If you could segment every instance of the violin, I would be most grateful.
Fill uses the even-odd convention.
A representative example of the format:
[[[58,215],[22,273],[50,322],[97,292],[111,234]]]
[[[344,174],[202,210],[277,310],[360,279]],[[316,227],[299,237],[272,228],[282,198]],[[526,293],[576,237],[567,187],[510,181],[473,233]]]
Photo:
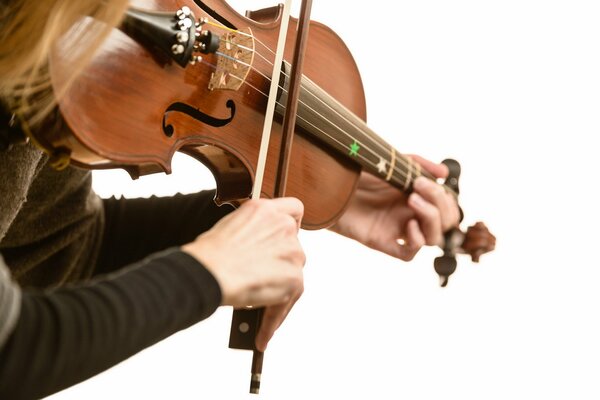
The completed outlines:
[[[92,169],[125,168],[133,178],[152,173],[171,172],[171,159],[176,151],[190,155],[210,169],[217,184],[215,202],[238,205],[251,196],[259,168],[258,161],[271,81],[276,83],[274,118],[260,190],[261,197],[271,198],[277,196],[280,155],[283,145],[283,127],[291,88],[294,44],[299,36],[298,19],[290,18],[280,74],[272,76],[283,11],[280,5],[240,15],[224,0],[135,0],[119,29],[114,30],[81,73],[74,78],[69,69],[72,52],[57,50],[51,59],[50,69],[54,91],[59,94],[60,111],[69,128],[35,139],[51,156],[51,161],[59,168],[72,164]],[[366,171],[404,192],[410,192],[415,179],[422,176],[435,180],[433,176],[376,134],[366,123],[366,101],[360,74],[352,55],[340,37],[325,25],[311,21],[295,101],[293,150],[289,153],[289,166],[285,178],[285,195],[299,198],[305,206],[302,228],[311,230],[329,227],[343,214],[355,190],[361,172]],[[468,253],[474,262],[495,246],[495,237],[479,222],[465,231],[455,229],[447,233],[443,254],[433,262],[444,287],[456,266],[455,254]],[[445,160],[451,172],[443,186],[449,192],[458,197],[460,166],[455,160]],[[96,29],[101,22],[86,20],[77,29]],[[241,339],[240,347],[252,349],[254,344],[251,338]],[[241,323],[235,316],[231,335]],[[62,46],[69,50],[68,34]]]

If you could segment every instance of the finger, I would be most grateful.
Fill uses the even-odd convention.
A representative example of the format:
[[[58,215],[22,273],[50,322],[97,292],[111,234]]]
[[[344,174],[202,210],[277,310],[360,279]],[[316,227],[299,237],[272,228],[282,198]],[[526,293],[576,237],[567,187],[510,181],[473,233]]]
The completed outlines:
[[[257,350],[264,352],[268,343],[273,336],[275,331],[280,325],[284,318],[285,308],[285,304],[281,304],[272,306],[265,308],[257,337],[255,342]]]
[[[450,194],[445,191],[443,187],[435,182],[423,177],[420,177],[415,180],[413,185],[414,191],[427,201],[437,207],[440,213],[443,232],[458,224],[459,216],[458,206],[455,199]]]
[[[438,208],[441,218],[442,228],[444,232],[458,223],[459,215],[458,207],[456,201],[450,194],[446,192],[442,186],[424,177],[419,177],[414,182],[413,187],[416,193],[417,193],[428,202]]]
[[[405,261],[411,261],[419,251],[421,247],[425,245],[425,238],[419,227],[417,220],[413,219],[408,221],[406,228],[406,239],[403,244],[399,246],[399,258]]]
[[[421,230],[425,238],[425,243],[428,245],[436,245],[441,244],[443,239],[440,213],[437,207],[427,201],[417,193],[413,192],[409,197],[408,202],[409,206],[415,212],[420,223]]]
[[[408,154],[409,157],[421,165],[425,169],[432,174],[437,178],[443,178],[447,177],[449,172],[448,168],[445,164],[433,162],[418,155],[412,154]]]
[[[265,308],[257,337],[255,342],[257,350],[264,352],[268,343],[273,336],[275,332],[281,325],[289,313],[293,305],[297,299],[293,300],[293,301],[283,304],[272,306]]]
[[[377,250],[396,258],[406,261],[412,260],[421,247],[425,244],[425,241],[423,235],[420,230],[416,220],[412,219],[406,224],[404,239],[389,238],[386,240],[379,241],[376,248]]]
[[[297,235],[289,239],[291,239],[285,247],[281,247],[280,250],[279,257],[292,265],[301,269],[305,266],[306,262],[306,255],[303,249],[297,236]]]
[[[291,197],[282,197],[280,198],[272,199],[268,200],[277,210],[288,215],[292,216],[296,221],[299,229],[304,211],[304,205],[299,199]]]

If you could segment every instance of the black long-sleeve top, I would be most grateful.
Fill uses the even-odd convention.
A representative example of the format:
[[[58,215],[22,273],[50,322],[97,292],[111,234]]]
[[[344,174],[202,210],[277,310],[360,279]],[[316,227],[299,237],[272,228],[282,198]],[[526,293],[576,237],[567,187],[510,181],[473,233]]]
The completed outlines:
[[[4,322],[10,331],[0,348],[0,399],[29,399],[43,397],[86,379],[114,365],[158,341],[211,315],[221,302],[221,293],[217,282],[207,269],[192,257],[180,251],[178,246],[192,240],[200,233],[208,229],[232,208],[214,206],[212,191],[169,198],[131,199],[103,199],[101,207],[82,207],[80,214],[87,217],[47,226],[42,222],[46,213],[37,215],[35,185],[31,185],[26,194],[32,200],[19,207],[15,221],[0,236],[0,250],[8,267],[18,276],[22,287],[18,315],[14,322],[2,321],[2,304],[0,304],[0,340]],[[71,218],[70,214],[61,215],[61,199],[66,198],[65,203],[72,203],[64,193],[89,192],[89,182],[55,194],[54,211],[61,218]],[[0,302],[10,289],[19,288],[15,283],[9,285],[5,279],[0,284]],[[28,227],[35,231],[33,243],[20,236]],[[41,180],[45,172],[39,168],[31,174],[33,180]],[[73,172],[81,182],[87,182],[89,173]],[[4,173],[0,156],[0,180]],[[70,262],[71,266],[65,270],[59,267]],[[56,249],[42,253],[39,248]],[[44,248],[43,241],[52,243]]]

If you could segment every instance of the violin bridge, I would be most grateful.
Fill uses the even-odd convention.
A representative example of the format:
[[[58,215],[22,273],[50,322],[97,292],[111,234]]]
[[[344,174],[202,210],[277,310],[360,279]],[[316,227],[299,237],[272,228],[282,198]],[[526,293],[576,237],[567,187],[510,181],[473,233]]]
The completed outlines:
[[[232,90],[238,90],[245,81],[251,69],[253,61],[255,45],[251,29],[247,27],[247,32],[239,31],[232,31],[227,33],[221,37],[221,44],[218,51],[215,53],[218,57],[216,69],[212,74],[208,86],[209,90],[221,89]]]

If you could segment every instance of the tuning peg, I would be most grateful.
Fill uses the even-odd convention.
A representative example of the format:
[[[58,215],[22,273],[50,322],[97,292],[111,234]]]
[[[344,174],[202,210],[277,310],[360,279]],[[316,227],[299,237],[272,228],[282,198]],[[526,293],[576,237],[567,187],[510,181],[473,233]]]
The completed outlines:
[[[440,278],[440,286],[443,287],[447,285],[449,277],[456,270],[457,262],[454,256],[443,255],[434,259],[434,269],[438,274]]]
[[[476,224],[468,228],[462,245],[461,246],[465,253],[469,254],[471,257],[473,262],[478,262],[481,255],[494,250],[496,242],[496,238],[488,229],[483,222],[477,222]]]

